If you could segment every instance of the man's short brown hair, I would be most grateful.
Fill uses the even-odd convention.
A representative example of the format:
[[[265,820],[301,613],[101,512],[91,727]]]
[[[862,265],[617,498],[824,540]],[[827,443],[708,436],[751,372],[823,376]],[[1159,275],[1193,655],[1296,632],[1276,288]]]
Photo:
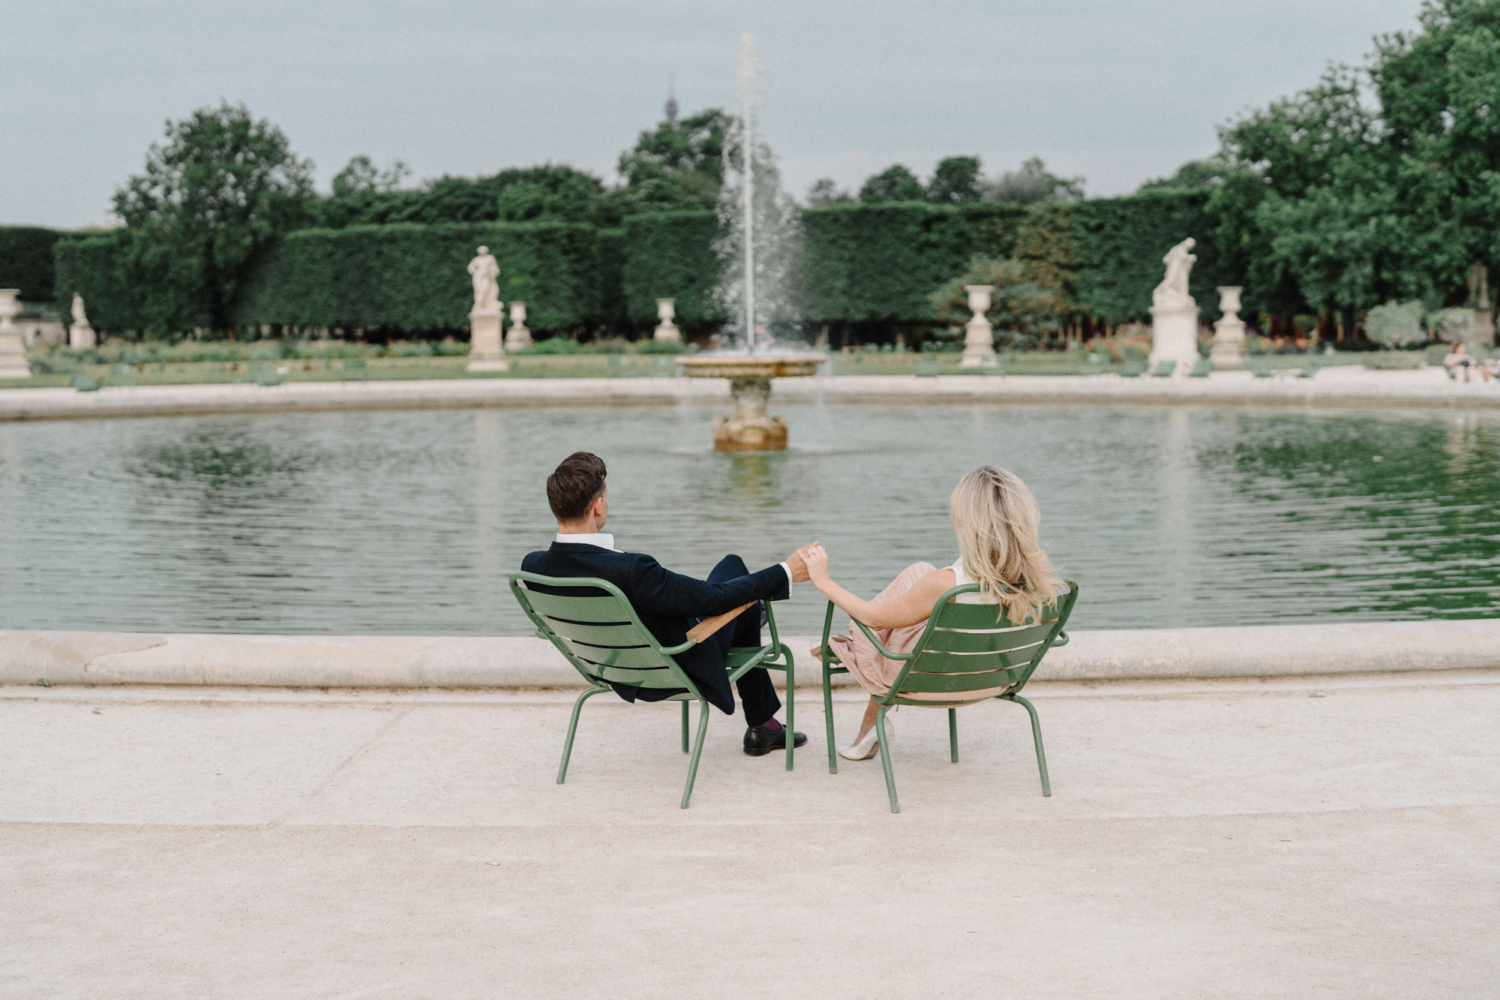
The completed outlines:
[[[547,479],[546,490],[550,507],[558,522],[573,522],[586,516],[594,500],[604,491],[607,472],[604,461],[594,454],[580,451],[568,456]]]

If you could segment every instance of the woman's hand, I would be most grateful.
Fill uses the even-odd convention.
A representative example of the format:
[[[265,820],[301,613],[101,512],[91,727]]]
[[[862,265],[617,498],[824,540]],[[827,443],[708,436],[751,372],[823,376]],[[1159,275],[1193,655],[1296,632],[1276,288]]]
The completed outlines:
[[[814,585],[821,590],[830,580],[828,565],[829,561],[827,552],[820,543],[816,542],[798,551],[806,564],[809,576]]]

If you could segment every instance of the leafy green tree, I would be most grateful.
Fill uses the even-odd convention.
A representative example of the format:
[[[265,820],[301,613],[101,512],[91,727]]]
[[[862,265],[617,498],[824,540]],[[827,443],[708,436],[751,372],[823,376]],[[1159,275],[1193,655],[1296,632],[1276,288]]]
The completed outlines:
[[[1138,189],[1137,193],[1148,191],[1187,191],[1209,189],[1223,183],[1226,175],[1231,168],[1222,158],[1216,156],[1207,159],[1189,161],[1183,164],[1173,176],[1151,180],[1143,183]]]
[[[141,290],[149,332],[172,333],[198,327],[219,331],[231,329],[231,312],[252,262],[278,235],[305,222],[312,193],[311,162],[295,157],[284,134],[267,120],[254,120],[243,105],[222,104],[217,108],[201,108],[182,121],[166,123],[166,142],[149,147],[144,173],[131,178],[114,196],[114,210],[125,223],[125,268]]]
[[[976,156],[957,156],[943,159],[936,166],[932,180],[927,187],[926,198],[929,202],[940,204],[967,204],[982,201],[982,180],[980,159]]]
[[[384,171],[378,170],[367,155],[359,155],[352,158],[349,162],[332,180],[332,191],[335,198],[349,197],[366,192],[386,192],[396,189],[404,178],[411,174],[410,168],[401,160],[395,160],[390,168]]]
[[[877,174],[872,176],[865,181],[859,193],[859,202],[866,204],[871,204],[925,200],[926,192],[919,179],[906,167],[896,164]]]
[[[822,178],[815,181],[809,188],[807,199],[808,206],[812,208],[821,208],[835,205],[852,204],[854,199],[848,191],[840,190],[834,180],[829,178]]]
[[[1017,171],[1008,172],[985,185],[984,200],[998,202],[1011,202],[1022,206],[1051,202],[1074,202],[1082,200],[1085,181],[1083,177],[1063,178],[1048,171],[1043,160],[1035,156],[1023,163]]]
[[[662,121],[655,130],[642,132],[633,148],[621,154],[617,168],[626,181],[623,187],[612,193],[611,201],[619,214],[647,211],[713,209],[723,182],[723,161],[725,137],[732,124],[732,118],[720,109],[710,108],[674,122]]]

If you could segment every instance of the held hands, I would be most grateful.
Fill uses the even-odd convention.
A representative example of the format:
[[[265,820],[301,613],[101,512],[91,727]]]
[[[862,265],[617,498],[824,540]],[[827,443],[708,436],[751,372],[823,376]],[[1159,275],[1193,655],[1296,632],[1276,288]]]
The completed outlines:
[[[821,590],[825,584],[829,582],[828,555],[825,549],[817,541],[799,550],[797,554],[805,565],[808,578]]]
[[[788,567],[791,571],[793,583],[806,582],[810,579],[803,556],[803,550],[799,549],[789,556],[786,561]]]

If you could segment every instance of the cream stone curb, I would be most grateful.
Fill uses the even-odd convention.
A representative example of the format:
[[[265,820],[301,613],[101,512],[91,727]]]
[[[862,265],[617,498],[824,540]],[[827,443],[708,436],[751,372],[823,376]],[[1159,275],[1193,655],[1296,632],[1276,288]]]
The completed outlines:
[[[842,376],[776,380],[771,406],[780,401],[869,402],[1004,402],[1262,405],[1500,407],[1500,383],[1451,382],[1441,370],[1371,371],[1353,365],[1327,368],[1311,379],[1288,377],[1257,379],[1245,371],[1216,372],[1206,379],[1125,378],[1112,374],[1088,376]],[[85,393],[69,388],[0,389],[0,421],[71,418],[234,413],[574,405],[642,405],[698,401],[722,403],[729,399],[727,380],[658,378],[512,378],[347,382],[296,382],[270,387],[248,384],[112,387]]]
[[[548,643],[531,637],[417,637],[102,633],[51,631],[0,631],[0,684],[177,685],[315,688],[451,688],[506,689],[582,686],[581,679]],[[1407,621],[1152,630],[1076,631],[1069,645],[1050,652],[1036,679],[1069,681],[1303,676],[1500,668],[1500,619]],[[818,675],[808,652],[816,637],[784,637],[799,662],[798,686],[814,683]]]

